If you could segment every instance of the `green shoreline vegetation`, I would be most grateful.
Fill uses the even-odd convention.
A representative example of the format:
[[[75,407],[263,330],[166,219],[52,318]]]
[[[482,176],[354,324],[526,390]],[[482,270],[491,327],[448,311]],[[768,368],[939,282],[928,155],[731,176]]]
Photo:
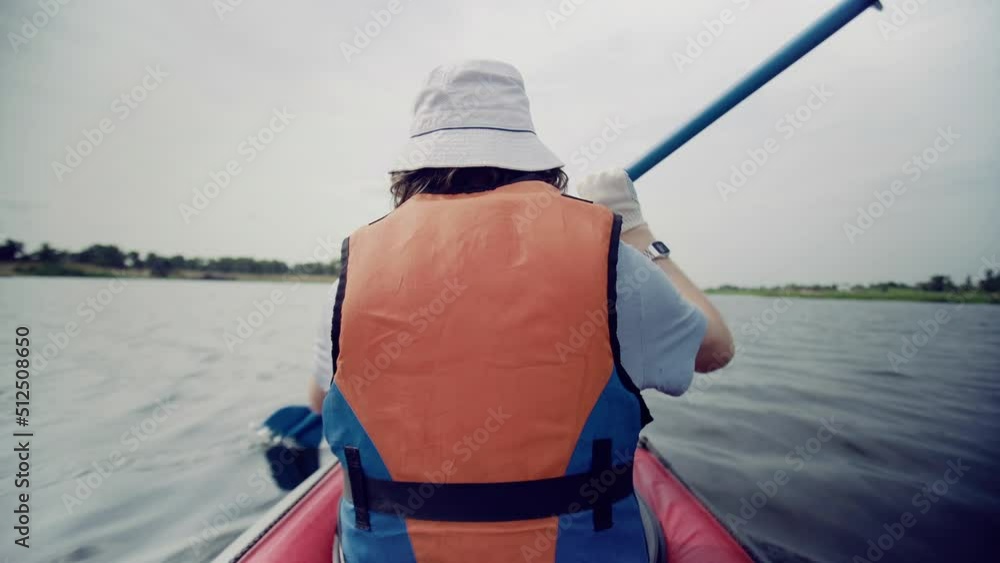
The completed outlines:
[[[226,257],[213,259],[189,258],[179,255],[167,257],[148,252],[144,257],[134,251],[124,251],[113,245],[93,245],[77,253],[60,250],[44,244],[33,253],[25,253],[23,243],[8,238],[0,247],[0,277],[23,276],[115,277],[196,280],[291,281],[331,283],[337,280],[340,272],[340,261],[304,263],[290,266],[282,261]],[[706,290],[709,294],[833,299],[1000,304],[1000,273],[987,269],[976,283],[969,275],[962,284],[955,284],[949,276],[934,275],[928,281],[911,285],[895,282],[848,286],[791,284],[783,286],[746,288],[732,285],[726,285]]]
[[[727,295],[743,295],[767,297],[793,297],[798,298],[864,300],[924,302],[974,303],[1000,304],[1000,276],[987,269],[984,279],[974,285],[969,277],[962,285],[955,285],[948,276],[933,276],[930,280],[912,286],[895,282],[880,283],[863,286],[808,286],[791,284],[781,287],[766,287],[746,288],[727,285],[707,290],[708,294]]]
[[[245,257],[228,257],[209,259],[185,257],[181,255],[165,256],[149,253],[144,256],[135,251],[124,251],[113,245],[93,245],[76,253],[53,248],[46,243],[33,253],[25,253],[23,243],[8,238],[0,247],[0,276],[117,277],[198,280],[285,281],[329,283],[337,280],[340,270],[339,261],[302,263],[290,266],[280,260],[261,260]]]

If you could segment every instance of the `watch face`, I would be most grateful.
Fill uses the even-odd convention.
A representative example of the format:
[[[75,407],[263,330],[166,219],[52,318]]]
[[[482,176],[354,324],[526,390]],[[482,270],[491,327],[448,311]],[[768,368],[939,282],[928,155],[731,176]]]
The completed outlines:
[[[658,254],[665,255],[670,253],[669,249],[663,242],[659,241],[654,241],[651,246],[655,249]]]

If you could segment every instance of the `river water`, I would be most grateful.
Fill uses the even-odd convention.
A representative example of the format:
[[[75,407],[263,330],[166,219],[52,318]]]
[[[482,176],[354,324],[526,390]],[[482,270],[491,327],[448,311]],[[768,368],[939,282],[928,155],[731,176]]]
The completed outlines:
[[[777,561],[829,563],[863,561],[991,561],[1000,546],[1000,336],[1000,307],[981,305],[833,301],[716,296],[741,346],[733,366],[700,380],[685,397],[647,396],[656,420],[646,431],[684,478],[709,500],[719,516],[749,535]],[[310,284],[129,280],[124,287],[103,279],[0,278],[0,310],[8,344],[0,348],[1,365],[12,366],[15,327],[30,326],[34,364],[31,381],[30,551],[14,546],[13,513],[15,506],[13,437],[0,450],[0,562],[206,562],[281,497],[251,429],[278,406],[304,402],[314,337],[328,287]],[[245,339],[236,336],[237,325],[269,300],[281,301]],[[11,374],[0,387],[4,429],[13,429],[14,378]]]

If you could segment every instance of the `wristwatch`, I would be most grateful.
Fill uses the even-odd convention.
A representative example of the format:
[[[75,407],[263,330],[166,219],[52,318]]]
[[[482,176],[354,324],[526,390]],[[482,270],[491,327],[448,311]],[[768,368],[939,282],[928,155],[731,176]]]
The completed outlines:
[[[653,241],[647,248],[642,251],[642,254],[651,260],[655,261],[655,260],[669,257],[670,251],[666,244],[661,241]]]

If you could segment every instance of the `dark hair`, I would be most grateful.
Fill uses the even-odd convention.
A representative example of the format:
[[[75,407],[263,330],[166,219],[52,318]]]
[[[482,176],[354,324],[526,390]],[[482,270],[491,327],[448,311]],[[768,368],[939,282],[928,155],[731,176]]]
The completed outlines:
[[[469,168],[422,168],[417,170],[391,173],[391,191],[396,208],[418,193],[446,194],[472,193],[492,190],[499,187],[519,181],[534,180],[545,182],[564,192],[568,184],[568,178],[561,167],[542,171],[528,172],[492,167],[471,167]]]

